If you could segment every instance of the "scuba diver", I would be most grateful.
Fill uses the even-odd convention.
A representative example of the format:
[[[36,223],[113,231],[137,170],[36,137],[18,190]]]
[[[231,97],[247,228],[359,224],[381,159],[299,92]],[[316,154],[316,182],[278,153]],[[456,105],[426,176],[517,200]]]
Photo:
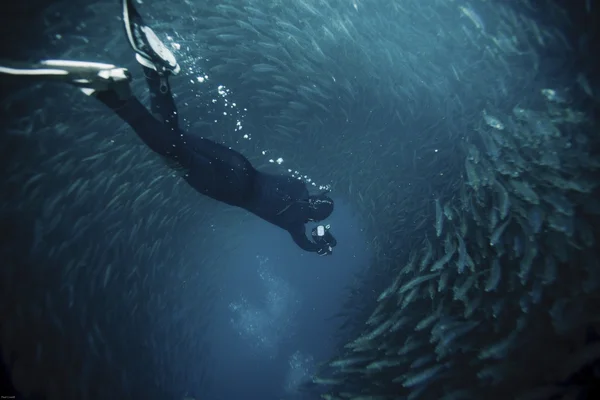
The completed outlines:
[[[303,250],[329,256],[337,243],[326,226],[321,225],[313,230],[313,241],[307,238],[305,228],[307,222],[324,220],[329,217],[334,208],[334,202],[325,192],[315,195],[309,193],[305,183],[290,176],[268,174],[255,169],[243,155],[229,148],[202,137],[185,132],[179,128],[177,111],[168,80],[169,76],[179,74],[180,68],[175,57],[144,22],[131,0],[122,0],[123,19],[128,40],[135,53],[136,59],[143,69],[150,94],[151,114],[132,93],[130,86],[131,76],[128,70],[109,64],[63,60],[46,60],[33,65],[21,65],[13,63],[0,63],[0,74],[19,77],[61,81],[69,83],[79,88],[84,94],[94,97],[114,111],[120,118],[128,124],[149,148],[163,157],[169,166],[181,171],[184,179],[197,191],[216,200],[245,209],[263,219],[289,232],[297,245]]]

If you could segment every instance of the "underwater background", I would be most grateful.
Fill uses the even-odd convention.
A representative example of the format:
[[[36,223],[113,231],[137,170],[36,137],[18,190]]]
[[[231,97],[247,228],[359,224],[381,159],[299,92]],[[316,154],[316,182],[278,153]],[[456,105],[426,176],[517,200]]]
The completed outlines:
[[[597,241],[600,227],[598,38],[600,7],[596,1],[405,0],[135,0],[140,13],[175,55],[183,71],[170,79],[183,128],[234,148],[261,170],[292,175],[316,187],[330,185],[337,206],[329,221],[339,244],[330,258],[300,251],[287,234],[243,210],[224,205],[196,193],[139,140],[132,130],[100,104],[69,85],[0,77],[0,342],[4,375],[0,395],[28,399],[379,400],[396,399],[584,399],[597,397],[600,369],[600,265]],[[106,62],[130,69],[135,94],[148,105],[145,81],[124,34],[119,1],[12,1],[0,15],[1,59],[26,62],[57,59]]]

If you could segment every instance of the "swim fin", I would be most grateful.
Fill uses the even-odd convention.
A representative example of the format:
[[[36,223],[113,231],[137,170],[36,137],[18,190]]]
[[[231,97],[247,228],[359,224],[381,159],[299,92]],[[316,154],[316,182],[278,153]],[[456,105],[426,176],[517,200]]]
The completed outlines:
[[[80,61],[64,60],[43,60],[38,63],[32,64],[13,62],[4,62],[0,61],[0,74],[8,75],[16,77],[41,79],[52,81],[60,81],[68,83],[78,87],[87,95],[91,95],[97,91],[113,90],[120,96],[118,97],[125,99],[131,96],[131,92],[129,84],[131,76],[127,69],[117,67],[114,65],[101,63]]]
[[[174,75],[178,74],[180,70],[179,66],[174,55],[156,35],[152,29],[146,25],[134,5],[133,0],[122,0],[123,8],[123,19],[128,40],[132,48],[136,53],[136,59],[141,65],[154,70],[161,74],[170,73]]]

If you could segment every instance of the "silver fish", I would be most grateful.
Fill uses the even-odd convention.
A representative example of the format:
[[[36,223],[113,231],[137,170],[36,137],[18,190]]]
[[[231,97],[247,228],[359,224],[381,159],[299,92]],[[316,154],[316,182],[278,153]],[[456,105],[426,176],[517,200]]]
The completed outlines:
[[[441,236],[443,228],[443,221],[444,217],[441,205],[440,204],[439,199],[435,199],[436,219],[435,227],[436,231],[436,236],[439,237]]]

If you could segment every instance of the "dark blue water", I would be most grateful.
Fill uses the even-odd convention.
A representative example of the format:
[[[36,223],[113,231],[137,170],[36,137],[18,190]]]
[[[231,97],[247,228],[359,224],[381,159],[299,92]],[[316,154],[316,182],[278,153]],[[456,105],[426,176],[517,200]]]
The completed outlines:
[[[340,199],[336,199],[335,212],[329,220],[338,240],[335,253],[330,257],[321,257],[301,251],[286,234],[256,218],[238,227],[243,238],[237,250],[223,258],[223,264],[230,266],[229,274],[221,283],[213,333],[208,340],[216,358],[214,387],[207,398],[216,400],[248,398],[249,394],[258,399],[279,399],[292,394],[294,383],[307,379],[315,366],[331,355],[336,322],[329,318],[338,312],[347,285],[351,284],[354,274],[367,264],[368,257],[365,240],[351,208]],[[301,365],[293,367],[294,353]],[[231,305],[238,305],[239,309],[233,310]]]
[[[104,212],[120,184],[130,184],[121,201],[135,199],[166,168],[111,111],[66,85],[52,84],[20,92],[28,83],[0,81],[0,88],[20,93],[0,109],[0,166],[11,172],[0,183],[2,198],[0,244],[0,338],[3,360],[21,387],[42,386],[56,398],[133,398],[180,399],[185,395],[198,400],[305,400],[296,390],[334,351],[338,312],[357,274],[373,264],[364,229],[377,230],[378,225],[361,226],[354,195],[361,192],[360,204],[386,226],[389,250],[381,250],[392,258],[412,250],[405,237],[420,243],[423,227],[434,223],[406,210],[427,208],[463,166],[463,158],[450,162],[471,126],[467,119],[479,121],[486,102],[513,96],[505,114],[515,105],[533,107],[530,94],[549,83],[539,76],[564,71],[563,53],[551,54],[534,75],[530,62],[503,73],[511,79],[486,82],[493,74],[477,62],[463,66],[460,79],[443,58],[449,50],[434,40],[419,46],[419,40],[436,30],[441,44],[463,24],[480,35],[457,7],[474,5],[478,2],[448,2],[454,9],[443,26],[404,26],[393,20],[370,26],[388,13],[360,2],[340,2],[336,12],[305,20],[290,17],[303,8],[298,0],[293,8],[271,1],[253,19],[262,30],[273,31],[271,47],[263,47],[233,22],[246,16],[218,8],[219,2],[144,0],[141,7],[161,38],[176,48],[183,73],[171,80],[184,128],[215,140],[225,139],[257,165],[281,154],[288,164],[333,183],[336,210],[328,221],[339,244],[330,258],[300,251],[287,233],[241,211],[203,201],[196,192],[174,189],[173,180],[165,179],[151,189],[164,197],[137,209]],[[146,85],[125,39],[117,0],[31,1],[11,3],[18,11],[1,16],[2,51],[0,57],[28,60],[51,57],[110,62],[131,69],[135,92],[147,101]],[[277,49],[281,38],[291,39],[296,30],[283,36],[274,22],[280,14],[293,21],[335,31],[331,41],[324,30],[315,36],[326,56],[314,54],[310,41],[292,51],[292,63],[280,53],[285,72],[278,81],[263,73],[270,49]],[[228,99],[245,112],[244,127],[255,139],[245,142],[233,128],[240,113],[223,119],[223,99],[214,94],[221,83],[231,88]],[[300,105],[287,107],[301,86],[326,93],[310,115]],[[576,64],[589,55],[599,24],[588,24],[592,32],[577,37],[578,56],[568,60]],[[487,55],[482,49],[457,41],[456,67]],[[73,205],[73,195],[64,195],[79,177],[89,184],[86,200]],[[224,20],[233,34],[241,34],[248,41],[220,40]],[[435,14],[435,6],[414,1],[415,16]],[[272,85],[284,82],[290,96],[278,103]],[[82,160],[98,154],[99,147],[110,152],[102,162],[85,164]],[[19,187],[41,171],[47,174],[22,194]],[[597,73],[583,65],[597,96]],[[63,217],[55,230],[42,232],[59,212]],[[218,19],[209,20],[203,12],[213,6]],[[106,245],[117,232],[123,234],[117,246]],[[212,79],[200,85],[197,78],[210,70]],[[356,34],[337,31],[343,21]],[[113,272],[109,284],[104,284],[108,264]],[[519,90],[506,91],[513,78]],[[169,222],[143,225],[152,218]],[[192,217],[180,211],[196,207]],[[153,244],[160,242],[159,250],[150,255]],[[486,34],[494,34],[494,26],[488,23]],[[83,140],[90,132],[97,132],[93,139]],[[421,71],[438,71],[423,78]],[[130,159],[144,168],[131,168]],[[49,161],[65,150],[68,155]],[[362,51],[373,43],[374,52]]]

